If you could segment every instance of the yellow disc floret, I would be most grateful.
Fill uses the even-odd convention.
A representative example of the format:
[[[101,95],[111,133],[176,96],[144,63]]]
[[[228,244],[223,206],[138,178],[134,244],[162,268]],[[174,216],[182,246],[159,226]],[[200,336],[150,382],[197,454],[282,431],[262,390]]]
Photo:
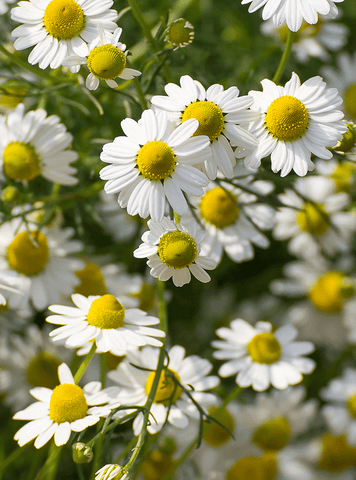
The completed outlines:
[[[87,297],[90,295],[106,295],[107,291],[105,284],[104,279],[99,267],[91,263],[87,263],[83,269],[75,272],[81,283],[75,287],[75,293],[78,293]]]
[[[318,279],[316,283],[312,287],[309,293],[309,298],[317,309],[323,312],[330,313],[339,313],[342,308],[342,303],[344,299],[351,298],[355,293],[355,289],[353,283],[349,279],[339,272],[329,272]]]
[[[49,250],[46,238],[44,234],[40,232],[31,232],[32,239],[27,231],[18,234],[8,247],[7,254],[7,259],[11,268],[19,273],[29,276],[37,275],[43,271],[49,259]]]
[[[306,107],[298,98],[286,95],[278,98],[272,102],[268,108],[265,118],[266,127],[274,137],[281,141],[294,141],[302,137],[307,130],[309,117]]]
[[[248,352],[251,357],[253,361],[263,364],[270,364],[274,363],[278,361],[281,355],[281,346],[275,336],[270,332],[264,332],[256,335],[251,339],[247,346]]]
[[[159,381],[155,395],[154,400],[155,403],[161,403],[166,406],[168,405],[170,401],[174,404],[181,396],[183,390],[178,386],[177,386],[172,377],[173,375],[180,383],[180,378],[178,374],[172,370],[162,370],[161,372]],[[151,372],[148,377],[145,388],[146,394],[149,395],[152,387],[155,376],[155,372]]]
[[[224,126],[224,118],[222,110],[215,104],[209,101],[198,101],[192,103],[186,107],[182,115],[181,120],[183,122],[189,119],[194,118],[199,121],[199,126],[197,130],[194,134],[194,136],[201,135],[207,135],[211,141],[215,140],[222,133]]]
[[[52,420],[57,423],[72,422],[84,418],[86,415],[88,410],[88,406],[82,389],[78,385],[70,384],[63,384],[55,387],[51,396],[49,410],[49,415]]]
[[[213,447],[217,447],[227,442],[231,437],[230,433],[216,422],[212,422],[207,425],[205,430],[203,434],[203,440]],[[225,426],[233,433],[234,427],[234,421],[232,415],[225,409],[222,413],[219,409],[219,407],[210,407],[208,411],[211,416],[215,418]]]
[[[287,420],[283,417],[279,417],[268,421],[256,429],[253,435],[253,442],[261,448],[266,451],[277,451],[283,449],[288,443],[290,437],[291,431],[290,425]]]
[[[194,38],[194,27],[188,21],[183,18],[180,18],[171,23],[167,28],[165,40],[173,45],[177,48],[186,46],[192,42]]]
[[[27,91],[21,88],[5,87],[2,94],[0,94],[0,105],[9,108],[9,109],[14,108],[20,103],[22,103]]]
[[[354,175],[356,167],[354,164],[345,162],[339,164],[334,171],[331,176],[335,183],[337,192],[343,192],[350,193],[351,185],[354,181]]]
[[[313,235],[320,236],[324,234],[329,227],[328,216],[325,210],[322,205],[317,203],[315,204],[308,202],[306,202],[303,209],[298,214],[297,220],[300,227],[303,231],[312,233]]]
[[[41,173],[40,160],[34,149],[31,145],[19,142],[10,142],[5,148],[3,154],[3,168],[5,175],[14,180],[27,181],[31,180],[38,176]]]
[[[349,411],[352,416],[352,417],[356,418],[356,394],[354,394],[354,395],[350,397],[347,403],[347,406]]]
[[[125,67],[126,61],[125,53],[121,49],[110,44],[98,46],[91,50],[87,59],[87,64],[88,68],[93,75],[98,78],[104,80],[114,79],[122,73]]]
[[[48,5],[44,13],[44,27],[50,35],[60,40],[69,40],[79,35],[85,26],[85,18],[83,10],[75,0],[52,0]]]
[[[330,472],[339,472],[348,468],[356,466],[356,447],[351,447],[346,440],[345,435],[339,436],[334,436],[329,434],[325,434],[322,440],[322,455],[320,461],[320,468]]]
[[[267,454],[262,457],[246,457],[239,460],[226,472],[226,480],[274,480],[277,475],[277,460],[273,454]]]
[[[195,261],[197,254],[197,245],[193,238],[189,235],[180,231],[175,231],[164,234],[160,239],[157,252],[162,262],[168,266],[175,269],[179,269],[187,267]]]
[[[346,111],[349,116],[355,119],[356,117],[356,84],[353,84],[346,90],[344,98],[344,102]]]
[[[235,223],[239,214],[239,209],[235,202],[237,200],[236,196],[226,191],[222,187],[217,187],[206,192],[202,198],[200,206],[200,214],[203,219],[217,228],[222,229]]]
[[[53,389],[58,383],[58,373],[57,375],[58,368],[61,363],[56,357],[47,352],[41,352],[29,362],[26,373],[27,380],[29,384],[33,387],[43,387]]]
[[[139,170],[144,177],[150,180],[163,180],[168,177],[173,173],[176,164],[174,152],[168,145],[161,141],[151,141],[142,146],[137,155],[137,164]]]
[[[124,326],[125,309],[113,295],[107,294],[93,301],[90,307],[89,311],[87,315],[87,320],[90,325],[97,327],[101,329],[117,329]]]

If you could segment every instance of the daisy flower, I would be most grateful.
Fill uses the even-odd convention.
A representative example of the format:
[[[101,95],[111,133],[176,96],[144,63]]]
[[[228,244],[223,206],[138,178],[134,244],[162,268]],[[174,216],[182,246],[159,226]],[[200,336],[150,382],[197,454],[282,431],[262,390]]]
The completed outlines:
[[[317,256],[324,252],[329,255],[334,255],[338,252],[345,252],[350,251],[356,229],[356,213],[345,211],[350,206],[351,198],[346,192],[336,192],[336,184],[332,179],[321,176],[312,176],[298,179],[293,186],[293,190],[288,189],[278,196],[280,200],[285,206],[280,207],[276,214],[273,235],[277,240],[291,239],[288,245],[289,252],[299,257],[309,258]]]
[[[24,104],[19,104],[14,111],[5,116],[0,116],[0,158],[3,174],[9,179],[22,182],[29,181],[41,176],[50,181],[64,185],[74,185],[78,183],[78,179],[73,176],[77,170],[69,164],[78,159],[78,154],[70,149],[73,138],[71,134],[66,131],[66,127],[60,123],[60,118],[55,115],[47,116],[47,111],[40,109],[24,114]]]
[[[144,233],[141,238],[144,243],[134,251],[134,258],[148,258],[147,265],[151,268],[150,272],[152,276],[162,281],[166,281],[172,277],[174,285],[180,287],[190,282],[192,273],[199,281],[205,283],[210,281],[210,277],[205,271],[205,269],[211,270],[216,267],[216,262],[208,257],[200,255],[201,244],[206,233],[199,229],[197,224],[193,219],[185,225],[181,223],[177,224],[165,216],[161,222],[148,221],[149,230]]]
[[[101,23],[106,31],[113,32],[116,27],[117,11],[108,9],[113,5],[113,0],[85,0],[44,0],[40,1],[20,1],[18,5],[10,11],[12,20],[23,23],[12,32],[12,36],[16,38],[14,45],[16,50],[22,50],[36,45],[28,57],[29,64],[38,64],[42,70],[49,66],[54,69],[62,65],[64,58],[74,54],[82,56],[89,55],[88,44],[98,36],[98,23]]]
[[[26,226],[19,217],[8,222],[4,223],[0,226],[0,275],[7,277],[16,275],[21,282],[21,292],[26,293],[36,310],[42,310],[52,303],[59,302],[63,295],[70,295],[79,281],[74,271],[82,268],[83,264],[81,260],[73,258],[65,258],[69,255],[77,252],[82,249],[81,241],[71,240],[75,230],[70,228],[62,229],[58,228],[44,227],[40,231],[33,227]]]
[[[129,480],[129,476],[121,466],[117,464],[107,464],[96,472],[95,475],[95,480]]]
[[[262,80],[263,92],[252,91],[248,93],[256,100],[251,108],[258,110],[261,114],[261,120],[255,124],[253,130],[259,141],[259,145],[252,154],[245,155],[245,166],[254,169],[260,167],[261,159],[271,154],[272,172],[281,171],[281,177],[286,176],[292,169],[300,176],[304,176],[309,171],[314,169],[314,165],[311,159],[311,153],[323,159],[331,159],[332,153],[325,147],[333,147],[337,141],[342,139],[342,135],[347,129],[345,124],[342,120],[344,114],[336,109],[343,102],[336,89],[327,89],[321,77],[314,77],[301,84],[299,77],[293,72],[291,80],[285,84],[285,87],[278,86],[268,79]]]
[[[176,213],[180,215],[187,212],[188,206],[182,191],[199,196],[203,194],[203,187],[208,184],[207,176],[192,165],[202,162],[209,156],[209,140],[207,136],[201,135],[191,138],[198,128],[199,124],[197,120],[192,119],[175,128],[164,113],[145,109],[139,122],[129,118],[122,120],[121,126],[126,136],[116,137],[113,143],[104,144],[100,159],[104,162],[112,164],[103,168],[100,172],[100,178],[107,181],[104,188],[107,194],[119,192],[118,202],[121,207],[127,207],[127,212],[131,215],[139,214],[143,218],[150,216],[155,223],[161,221],[164,215],[166,198]]]
[[[355,179],[354,175],[356,170],[356,163],[351,161],[344,157],[344,160],[339,162],[334,158],[328,161],[318,160],[316,163],[316,172],[319,174],[330,178],[334,183],[336,192],[344,192],[349,194],[355,185]]]
[[[140,347],[147,344],[161,347],[162,342],[152,337],[163,337],[165,332],[146,326],[159,324],[159,318],[147,316],[147,313],[135,308],[124,308],[122,298],[118,299],[109,293],[101,296],[91,296],[87,298],[79,294],[73,294],[71,298],[76,307],[71,307],[59,305],[52,305],[47,309],[56,314],[46,318],[46,322],[63,326],[50,332],[50,336],[55,341],[66,339],[66,347],[80,347],[91,341],[95,341],[99,353],[110,351],[114,355],[121,356],[126,354],[130,346]]]
[[[298,334],[297,330],[290,325],[281,326],[272,334],[272,325],[268,322],[257,322],[255,328],[242,319],[236,319],[231,322],[231,328],[220,328],[215,333],[224,340],[213,341],[212,346],[218,349],[212,357],[228,361],[219,368],[219,376],[227,377],[237,373],[236,382],[240,387],[245,388],[250,386],[257,391],[264,391],[271,385],[280,390],[301,382],[304,374],[312,373],[315,367],[315,361],[302,357],[314,351],[314,345],[310,342],[296,342],[295,339]]]
[[[263,6],[262,16],[263,20],[272,19],[275,25],[280,26],[285,22],[291,31],[295,32],[299,30],[304,19],[309,24],[316,24],[318,21],[318,15],[325,15],[329,18],[337,18],[338,10],[335,4],[343,2],[343,0],[321,0],[316,2],[315,0],[294,0],[291,2],[288,0],[242,0],[242,5],[251,3],[248,12],[253,13]]]
[[[342,376],[331,380],[326,388],[322,389],[321,394],[322,399],[329,403],[323,407],[322,412],[327,423],[332,432],[337,435],[345,434],[349,445],[356,447],[356,369],[352,368],[347,368],[344,372]]]
[[[95,407],[96,403],[95,397],[101,388],[101,382],[90,382],[83,389],[75,384],[72,374],[68,366],[63,363],[58,368],[58,376],[61,383],[53,389],[38,387],[30,390],[31,395],[39,401],[32,404],[24,410],[17,412],[13,418],[19,420],[32,420],[24,426],[15,434],[14,438],[21,447],[36,438],[34,444],[35,448],[42,448],[54,435],[54,442],[57,447],[67,443],[72,432],[80,432],[97,423],[101,416],[107,416],[111,411],[106,407]]]
[[[151,103],[156,109],[164,111],[174,121],[179,124],[193,118],[199,120],[199,127],[194,135],[208,135],[211,145],[211,153],[204,163],[205,171],[210,179],[215,179],[218,168],[225,177],[232,177],[236,159],[229,142],[248,150],[254,150],[257,145],[257,140],[247,129],[248,124],[256,118],[256,113],[247,109],[253,104],[253,99],[248,96],[239,97],[239,90],[235,87],[231,87],[225,91],[221,85],[215,84],[205,90],[201,83],[186,75],[181,77],[180,82],[181,87],[171,83],[165,85],[165,90],[168,96],[155,96],[151,98]]]
[[[125,52],[126,46],[118,41],[122,32],[121,28],[116,28],[113,34],[105,31],[101,23],[99,23],[99,37],[91,42],[88,55],[72,55],[65,58],[61,65],[71,67],[86,64],[90,72],[86,80],[86,85],[88,89],[93,90],[97,89],[101,80],[105,80],[108,86],[115,89],[118,85],[115,79],[120,78],[126,80],[130,80],[137,76],[142,75],[139,71],[126,67],[126,60],[127,52]]]
[[[190,399],[179,386],[177,386],[172,377],[178,380],[183,387],[191,392],[192,397],[203,407],[216,403],[216,398],[213,394],[204,392],[216,387],[220,382],[217,376],[208,376],[212,369],[212,365],[208,360],[195,356],[185,357],[185,348],[175,345],[168,352],[168,362],[165,368],[161,373],[159,383],[151,409],[150,423],[147,428],[149,433],[154,434],[160,431],[166,421],[178,428],[186,428],[189,423],[189,417],[199,419],[199,412]],[[154,380],[160,350],[150,347],[146,347],[135,353],[130,352],[116,370],[109,372],[108,377],[117,385],[103,390],[111,400],[108,406],[115,408],[123,403],[127,405],[145,405]],[[141,411],[136,417],[133,423],[134,434],[139,435],[143,422],[143,414]],[[128,412],[119,410],[112,418],[119,418]],[[171,402],[170,410],[167,408]]]

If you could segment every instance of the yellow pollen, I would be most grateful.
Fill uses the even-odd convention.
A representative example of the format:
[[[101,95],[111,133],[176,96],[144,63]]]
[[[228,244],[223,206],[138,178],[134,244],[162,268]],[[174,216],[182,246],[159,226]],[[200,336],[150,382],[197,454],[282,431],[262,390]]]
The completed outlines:
[[[178,386],[176,387],[174,380],[167,374],[168,372],[173,376],[180,382],[180,378],[178,374],[171,370],[166,371],[162,369],[159,381],[154,400],[155,403],[161,403],[166,406],[168,405],[170,401],[174,404],[181,396],[183,390]],[[145,388],[146,394],[149,395],[152,387],[155,376],[155,372],[151,372],[148,377]]]
[[[194,118],[199,121],[199,127],[193,136],[201,135],[205,135],[209,137],[210,141],[212,141],[219,137],[223,130],[224,126],[224,118],[222,110],[215,104],[209,101],[198,101],[192,103],[186,107],[182,115],[181,121],[183,122],[189,119]]]
[[[298,214],[297,220],[300,227],[303,231],[312,233],[313,235],[320,236],[324,234],[327,230],[329,226],[328,219],[328,215],[322,205],[317,203],[317,204],[306,202],[303,209]]]
[[[226,472],[226,480],[274,480],[277,475],[277,460],[273,454],[266,454],[261,457],[246,457],[239,460]]]
[[[114,79],[122,73],[126,64],[126,60],[125,53],[119,48],[109,44],[96,47],[88,54],[87,63],[88,68],[93,75],[98,78],[104,80]]]
[[[356,117],[356,84],[353,84],[346,90],[344,98],[344,102],[346,111],[349,116],[355,119]]]
[[[106,294],[93,301],[90,307],[89,311],[87,315],[87,320],[90,325],[97,327],[101,329],[117,329],[124,326],[125,309],[123,307],[114,296],[109,294]]]
[[[151,141],[142,146],[137,155],[137,164],[139,170],[144,177],[150,180],[163,180],[168,177],[173,173],[176,164],[174,152],[168,145],[160,141]]]
[[[334,180],[336,187],[337,192],[343,192],[350,193],[351,185],[354,181],[355,165],[350,163],[340,163],[336,168],[332,175],[332,179]]]
[[[8,247],[7,254],[7,259],[11,268],[19,273],[29,276],[37,275],[43,271],[49,259],[49,250],[46,238],[44,234],[40,232],[31,232],[32,239],[27,231],[18,234]]]
[[[138,308],[142,310],[147,312],[153,309],[155,305],[155,295],[156,297],[155,289],[156,291],[155,285],[144,283],[142,286],[140,291],[132,294],[133,297],[139,299],[140,303]]]
[[[294,141],[302,137],[305,133],[307,129],[309,116],[306,108],[302,102],[296,98],[288,95],[277,98],[277,99],[272,102],[268,108],[265,118],[266,127],[274,137],[281,141]]]
[[[4,87],[3,91],[4,92],[0,94],[0,105],[1,105],[8,108],[14,108],[20,103],[22,103],[24,98],[26,94],[26,90],[22,89],[23,88]]]
[[[266,451],[278,451],[284,448],[288,443],[290,437],[291,431],[290,426],[287,420],[283,417],[279,417],[268,421],[256,429],[253,435],[253,442],[262,449]]]
[[[227,193],[222,187],[216,187],[206,192],[202,198],[200,206],[200,214],[203,219],[217,228],[222,229],[235,223],[239,214],[239,209],[235,202],[237,199],[235,195]]]
[[[84,268],[84,269],[74,272],[81,282],[78,286],[75,287],[75,293],[78,293],[87,297],[91,295],[106,295],[107,291],[105,284],[104,279],[99,267],[91,263],[87,263]]]
[[[183,18],[180,18],[171,23],[168,27],[166,31],[166,35],[165,40],[169,42],[177,48],[186,46],[192,42],[194,38],[194,27],[187,21]]]
[[[49,410],[49,415],[52,420],[57,423],[72,422],[76,420],[84,418],[86,415],[88,410],[88,406],[82,389],[78,385],[70,384],[63,384],[55,387],[51,396]]]
[[[197,247],[193,238],[189,235],[183,232],[177,231],[164,234],[160,239],[157,252],[162,262],[169,267],[179,269],[187,267],[195,261],[197,254]]]
[[[142,474],[145,480],[160,480],[164,475],[168,473],[175,463],[171,456],[159,450],[155,450],[150,453],[148,458],[143,462],[139,468],[139,470]]]
[[[248,352],[254,362],[265,364],[270,364],[274,363],[278,361],[281,355],[281,345],[275,337],[271,332],[264,332],[254,336],[248,344],[247,346]]]
[[[33,147],[28,144],[17,142],[10,142],[5,148],[3,154],[3,167],[5,175],[14,180],[27,181],[31,180],[38,176],[41,173],[40,160]]]
[[[320,461],[320,468],[327,471],[334,472],[339,472],[348,468],[356,466],[356,447],[351,447],[346,440],[345,435],[339,436],[334,436],[329,434],[325,434],[322,440],[322,455]]]
[[[342,309],[342,303],[344,299],[351,298],[355,293],[355,289],[353,283],[346,277],[340,273],[336,272],[329,272],[318,279],[314,286],[312,286],[308,296],[316,308],[321,311],[327,313],[339,313]]]
[[[74,0],[52,0],[47,7],[44,14],[44,26],[48,33],[59,40],[68,40],[78,36],[85,26],[85,18],[84,13],[79,4]]]
[[[43,387],[47,388],[52,389],[58,384],[58,373],[57,375],[58,368],[61,363],[56,357],[47,352],[41,352],[29,362],[26,373],[28,383],[33,387]]]
[[[203,438],[210,446],[217,447],[227,442],[232,438],[229,432],[214,421],[206,426],[205,430],[203,434]],[[224,425],[233,433],[234,427],[234,422],[233,418],[229,412],[225,410],[222,412],[219,411],[219,407],[212,406],[214,407],[209,408],[209,415],[213,416],[220,422]]]
[[[350,413],[352,417],[356,418],[356,394],[354,394],[354,395],[350,397],[347,403],[347,406]]]

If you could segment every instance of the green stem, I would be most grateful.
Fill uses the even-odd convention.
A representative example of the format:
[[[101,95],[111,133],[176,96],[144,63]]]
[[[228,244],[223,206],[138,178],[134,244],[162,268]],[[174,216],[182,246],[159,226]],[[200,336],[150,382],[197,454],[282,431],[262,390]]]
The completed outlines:
[[[74,380],[76,384],[79,382],[85,372],[86,369],[90,361],[94,355],[97,348],[97,346],[95,342],[94,342],[90,350],[85,358],[79,367],[74,377]]]
[[[105,353],[101,353],[100,356],[100,370],[101,384],[101,388],[103,389],[105,388],[106,372],[106,355]]]
[[[63,446],[58,447],[52,442],[49,452],[48,457],[45,463],[38,474],[35,480],[54,480],[56,475],[59,462]]]
[[[1,473],[2,472],[12,463],[20,456],[29,448],[29,445],[28,445],[24,447],[20,447],[15,450],[5,459],[1,459],[0,472]]]
[[[276,84],[280,79],[286,66],[286,64],[290,54],[292,46],[295,36],[295,32],[288,30],[287,39],[285,47],[280,63],[274,76],[272,80]]]
[[[134,79],[134,82],[136,90],[139,100],[141,106],[143,110],[147,109],[148,107],[144,92],[143,91],[139,80],[136,76]]]
[[[136,442],[136,438],[134,436],[131,441],[127,444],[125,448],[117,457],[114,461],[113,463],[116,464],[118,464],[120,460],[126,456],[131,450],[134,446]]]

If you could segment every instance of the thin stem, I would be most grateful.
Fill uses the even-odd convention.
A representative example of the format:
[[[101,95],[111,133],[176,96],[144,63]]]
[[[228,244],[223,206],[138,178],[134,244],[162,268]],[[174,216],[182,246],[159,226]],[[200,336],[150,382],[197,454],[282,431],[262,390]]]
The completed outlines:
[[[148,107],[144,92],[143,91],[139,80],[136,76],[134,79],[134,82],[136,90],[139,100],[141,106],[144,111]]]
[[[286,66],[287,61],[289,57],[294,39],[295,35],[295,32],[288,30],[287,39],[285,47],[280,63],[274,76],[272,80],[276,84],[280,79]]]
[[[79,367],[74,377],[74,380],[76,384],[79,382],[85,372],[85,371],[97,348],[97,346],[95,342],[94,342],[90,350],[84,360]]]
[[[35,480],[54,480],[56,475],[59,462],[63,446],[57,447],[53,442],[50,447],[48,457],[45,463],[38,474]]]
[[[120,460],[126,456],[132,449],[134,446],[136,442],[136,438],[134,436],[131,441],[128,443],[124,449],[117,457],[114,461],[113,463],[116,464],[118,464]]]

